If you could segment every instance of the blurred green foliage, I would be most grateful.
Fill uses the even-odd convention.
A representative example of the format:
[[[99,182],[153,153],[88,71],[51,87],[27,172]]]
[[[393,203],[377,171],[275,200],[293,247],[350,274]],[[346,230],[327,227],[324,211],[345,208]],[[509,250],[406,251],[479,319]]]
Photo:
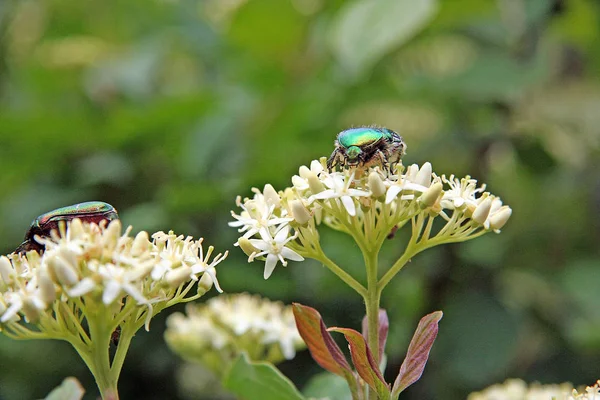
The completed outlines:
[[[125,224],[132,224],[135,230],[170,230],[204,237],[219,250],[233,249],[228,261],[220,266],[219,275],[226,292],[246,291],[317,307],[329,325],[358,327],[364,313],[360,300],[325,269],[314,263],[292,263],[263,282],[260,264],[247,265],[244,255],[232,246],[237,233],[226,225],[236,195],[250,195],[250,187],[270,183],[281,190],[299,166],[331,153],[336,132],[353,125],[380,124],[401,132],[409,147],[405,163],[432,161],[435,173],[474,175],[515,210],[501,236],[490,235],[463,245],[448,246],[419,255],[392,283],[383,300],[391,320],[388,373],[393,380],[419,316],[439,308],[446,312],[424,377],[403,396],[408,399],[464,399],[467,393],[511,376],[546,383],[567,381],[590,384],[600,377],[600,177],[600,5],[592,0],[350,0],[142,0],[87,2],[60,0],[3,0],[0,4],[0,249],[7,254],[19,244],[32,218],[50,209],[87,200],[104,200],[116,206]],[[14,342],[0,336],[0,399],[40,398],[70,374],[80,378],[92,400],[97,389],[68,345],[48,342]],[[135,339],[121,379],[122,398],[167,399],[185,398],[176,390],[175,371],[181,361],[168,352],[162,340],[164,317]],[[326,252],[349,269],[360,271],[359,253],[335,233],[323,236]],[[281,367],[300,387],[319,369],[305,352]],[[386,245],[390,256],[400,250],[401,232]]]

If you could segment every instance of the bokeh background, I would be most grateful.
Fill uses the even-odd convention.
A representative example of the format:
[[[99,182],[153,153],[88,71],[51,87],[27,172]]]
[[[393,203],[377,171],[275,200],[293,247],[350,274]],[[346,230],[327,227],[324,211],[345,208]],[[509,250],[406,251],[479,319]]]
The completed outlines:
[[[515,210],[501,235],[490,234],[468,243],[445,246],[417,256],[389,286],[382,301],[391,319],[388,378],[393,379],[419,316],[439,308],[445,311],[439,336],[423,378],[402,396],[407,399],[463,399],[470,392],[514,376],[530,381],[592,384],[600,375],[600,6],[597,1],[575,0],[133,0],[122,1],[4,0],[0,2],[0,253],[9,253],[19,244],[33,217],[57,207],[89,200],[109,201],[135,230],[169,230],[203,237],[220,251],[231,249],[230,258],[218,268],[221,285],[228,292],[248,291],[288,302],[297,301],[320,309],[328,324],[358,328],[364,312],[359,298],[316,262],[292,263],[264,282],[260,263],[248,264],[242,252],[232,246],[237,232],[227,226],[236,195],[249,196],[251,187],[270,183],[279,190],[289,185],[299,166],[332,152],[335,134],[346,127],[375,123],[400,131],[409,146],[404,164],[431,162],[437,174],[473,175]],[[84,382],[91,400],[97,392],[91,377],[68,344],[49,342],[16,342],[0,336],[0,398],[4,400],[40,398],[71,374]],[[209,398],[183,394],[176,383],[181,360],[169,352],[162,339],[165,315],[152,322],[151,331],[138,333],[125,365],[120,385],[123,399],[164,399]],[[324,234],[325,250],[339,263],[360,274],[359,252],[337,234]],[[280,368],[301,387],[320,370],[305,351]],[[403,248],[401,233],[387,245],[381,268]]]

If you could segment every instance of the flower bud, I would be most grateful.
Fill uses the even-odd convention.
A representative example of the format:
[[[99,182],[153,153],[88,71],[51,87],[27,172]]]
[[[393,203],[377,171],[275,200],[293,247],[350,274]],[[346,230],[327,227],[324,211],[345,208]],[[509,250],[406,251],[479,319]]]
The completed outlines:
[[[409,181],[414,182],[416,181],[416,178],[419,171],[419,169],[418,165],[415,164],[411,164],[411,165],[407,167],[405,174],[406,177]]]
[[[244,253],[250,257],[254,254],[259,252],[260,250],[253,246],[251,242],[247,238],[243,237],[240,237],[237,242],[239,246],[244,252]]]
[[[48,261],[49,266],[53,272],[59,284],[63,286],[70,286],[75,285],[79,281],[77,272],[73,266],[61,258],[59,257],[54,257]]]
[[[475,209],[472,216],[472,220],[479,224],[483,225],[487,219],[489,215],[492,204],[492,198],[488,196],[479,203]]]
[[[28,298],[23,301],[23,304],[21,310],[25,316],[28,322],[32,323],[36,323],[39,320],[40,314],[39,310],[32,298]]]
[[[0,292],[0,316],[2,316],[7,309],[7,307],[4,301],[2,294]],[[1,332],[1,327],[0,330]]]
[[[501,229],[506,223],[509,219],[512,213],[512,209],[508,206],[504,206],[495,213],[490,217],[490,229],[497,231]]]
[[[301,178],[308,179],[308,177],[311,172],[311,170],[307,167],[303,165],[299,169],[299,175]]]
[[[198,283],[198,293],[202,293],[202,294],[206,293],[209,289],[211,289],[214,284],[213,280],[209,274],[208,273],[204,273],[200,279]],[[220,292],[222,293],[222,289]]]
[[[310,189],[313,194],[316,194],[321,192],[325,190],[325,188],[323,184],[315,173],[309,170],[309,172],[307,178],[306,178]]]
[[[443,186],[441,182],[437,182],[432,185],[419,197],[418,201],[421,209],[429,208],[435,205],[442,192]]]
[[[103,238],[105,238],[105,243],[112,245],[108,247],[116,247],[118,239],[121,234],[122,226],[120,220],[116,219],[116,220],[111,221],[106,229],[105,233],[103,234]]]
[[[278,193],[271,184],[266,184],[264,187],[263,194],[267,204],[274,205],[276,206],[274,207],[280,207],[281,199]]]
[[[5,256],[0,256],[0,280],[2,280],[7,285],[11,283],[15,272],[9,259]]]
[[[189,280],[192,272],[191,268],[184,266],[170,270],[166,273],[165,278],[166,282],[173,288],[177,288],[179,286],[183,283]]]
[[[378,198],[386,194],[386,188],[378,172],[371,172],[368,177],[368,185],[373,197]]]
[[[289,204],[292,211],[292,214],[296,222],[301,225],[305,225],[309,221],[310,221],[312,217],[310,213],[304,205],[301,200],[291,200]]]
[[[48,272],[46,264],[41,264],[38,270],[38,283],[42,300],[46,303],[52,303],[56,298],[56,289],[54,283],[51,278]]]
[[[139,256],[143,254],[143,253],[147,251],[150,245],[149,236],[146,231],[140,231],[136,236],[134,240],[131,248],[131,252],[133,256]]]
[[[83,236],[84,235],[84,231],[82,221],[78,218],[76,218],[71,221],[70,220],[69,229],[69,237],[72,239],[79,238]]]
[[[430,162],[425,162],[419,170],[417,174],[414,182],[423,186],[428,187],[431,185],[432,173],[432,166]]]

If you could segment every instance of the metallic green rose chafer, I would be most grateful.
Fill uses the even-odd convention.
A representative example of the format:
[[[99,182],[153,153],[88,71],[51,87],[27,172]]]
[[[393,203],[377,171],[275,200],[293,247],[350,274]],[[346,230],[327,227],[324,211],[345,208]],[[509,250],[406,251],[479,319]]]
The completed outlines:
[[[378,165],[392,172],[393,165],[399,161],[405,152],[406,146],[401,136],[392,130],[385,128],[363,127],[344,130],[339,133],[335,142],[335,149],[327,161],[327,166],[330,172],[335,165],[340,165],[342,168],[347,167],[366,167]]]
[[[99,224],[102,221],[110,221],[118,218],[118,214],[114,207],[107,203],[96,201],[92,201],[59,208],[43,214],[39,216],[34,220],[26,233],[23,243],[14,251],[17,253],[23,253],[32,250],[40,252],[44,250],[44,245],[39,243],[34,239],[35,235],[46,237],[50,236],[51,231],[58,229],[60,221],[69,221],[73,219],[78,218],[84,222]]]

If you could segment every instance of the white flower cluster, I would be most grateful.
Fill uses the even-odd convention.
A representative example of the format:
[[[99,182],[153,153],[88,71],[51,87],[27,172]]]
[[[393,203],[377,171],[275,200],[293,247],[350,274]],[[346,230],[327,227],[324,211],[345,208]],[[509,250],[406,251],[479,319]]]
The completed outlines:
[[[468,396],[467,400],[600,400],[600,380],[593,386],[588,387],[580,393],[569,383],[545,385],[537,384],[528,385],[523,381],[519,379],[510,379],[502,384],[497,384],[489,387],[481,392],[473,393]]]
[[[274,302],[256,295],[242,293],[215,297],[204,304],[189,304],[186,308],[187,316],[180,313],[173,313],[167,320],[167,329],[165,336],[168,344],[184,357],[194,359],[208,365],[217,360],[221,368],[223,362],[231,361],[242,352],[246,352],[252,360],[266,360],[274,363],[294,357],[297,349],[303,348],[304,344],[296,327],[291,306],[285,306],[279,302]]]
[[[478,187],[476,181],[468,176],[461,179],[433,174],[431,164],[427,162],[421,166],[411,165],[405,169],[400,164],[393,175],[377,168],[328,171],[323,158],[311,162],[310,167],[300,166],[299,174],[292,177],[292,186],[280,192],[275,191],[272,186],[267,184],[262,192],[255,188],[253,198],[236,199],[241,212],[231,214],[237,220],[229,223],[243,234],[236,243],[248,254],[250,262],[257,258],[265,260],[265,279],[270,276],[279,260],[286,267],[288,260],[301,261],[305,257],[314,257],[319,248],[316,226],[323,223],[335,229],[351,234],[359,244],[378,249],[388,235],[408,222],[413,220],[413,231],[418,226],[417,238],[423,242],[433,239],[430,244],[463,241],[489,231],[499,232],[511,216],[512,210],[497,197],[485,190],[485,185]],[[433,219],[439,215],[447,222],[434,236],[431,228]],[[419,218],[430,221],[426,225],[414,224]]]
[[[4,328],[16,335],[26,332],[17,325],[23,316],[27,322],[36,324],[41,331],[52,331],[56,334],[65,320],[92,318],[102,308],[110,310],[110,318],[125,318],[129,315],[139,315],[131,309],[145,309],[146,325],[155,312],[176,303],[198,297],[214,285],[220,291],[215,268],[228,254],[219,254],[209,262],[213,246],[204,254],[201,240],[159,232],[152,235],[152,242],[147,233],[142,231],[134,237],[129,236],[130,226],[123,235],[120,221],[114,220],[108,226],[84,223],[75,218],[59,232],[53,231],[51,237],[35,239],[46,246],[42,256],[32,250],[25,255],[15,254],[0,257],[0,331]],[[198,293],[185,297],[198,280]]]

